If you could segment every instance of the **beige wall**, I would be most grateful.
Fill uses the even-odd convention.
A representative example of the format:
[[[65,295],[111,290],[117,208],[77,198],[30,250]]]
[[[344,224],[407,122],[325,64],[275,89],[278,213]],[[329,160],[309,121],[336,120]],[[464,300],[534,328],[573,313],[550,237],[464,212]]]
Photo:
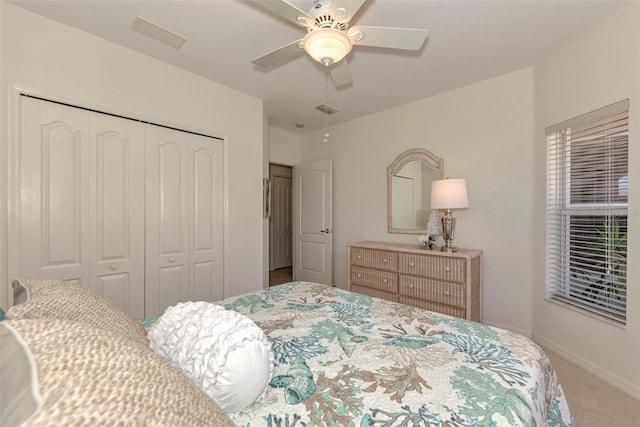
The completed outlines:
[[[269,162],[292,166],[300,162],[301,149],[300,142],[300,135],[294,134],[274,127],[270,127],[269,132],[269,142],[270,146],[269,153]]]
[[[4,119],[6,113],[8,84],[15,84],[28,89],[96,106],[108,110],[226,137],[228,141],[226,153],[226,168],[225,296],[256,290],[262,287],[263,248],[255,239],[263,233],[262,205],[263,147],[263,104],[261,100],[238,92],[117,45],[2,2],[1,6],[2,107]],[[6,260],[3,256],[0,280],[0,306],[6,306],[8,296]],[[3,148],[7,145],[6,126],[0,135]],[[6,245],[6,232],[1,228],[0,243]],[[6,211],[6,197],[2,197],[2,216]],[[6,156],[2,155],[2,171],[6,170]],[[3,188],[7,184],[4,174],[0,179]]]
[[[640,177],[640,140],[638,136],[640,114],[639,103],[640,57],[640,8],[638,3],[634,3],[557,51],[543,63],[536,67],[535,77],[536,91],[536,118],[535,157],[536,161],[535,224],[536,233],[534,266],[533,335],[537,340],[564,354],[588,369],[640,399],[640,286],[640,270],[637,263],[630,262],[628,268],[628,316],[626,328],[615,326],[544,300],[545,242],[544,238],[545,196],[545,149],[544,128],[625,98],[630,99],[630,135],[629,170],[630,180],[629,207],[628,260],[638,260],[640,255],[640,214],[640,188],[637,184]]]
[[[485,322],[528,333],[531,329],[532,250],[533,172],[534,167],[533,132],[533,69],[525,69],[516,72],[413,103],[331,127],[329,143],[321,142],[324,131],[303,135],[302,156],[304,161],[332,157],[333,164],[334,283],[341,287],[347,285],[347,243],[363,240],[378,240],[415,243],[415,235],[387,234],[387,214],[386,169],[400,153],[410,148],[424,148],[443,158],[446,177],[466,178],[470,205],[468,210],[455,212],[457,222],[455,246],[482,249],[484,253],[483,318]]]

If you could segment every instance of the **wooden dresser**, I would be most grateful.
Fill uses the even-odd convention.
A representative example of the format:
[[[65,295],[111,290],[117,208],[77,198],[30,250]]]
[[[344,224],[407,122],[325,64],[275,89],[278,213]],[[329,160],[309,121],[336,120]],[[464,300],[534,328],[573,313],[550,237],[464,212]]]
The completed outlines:
[[[348,266],[349,290],[367,295],[479,322],[481,321],[482,270],[482,251],[460,249],[454,253],[418,249],[417,245],[366,241],[348,245],[349,262]]]

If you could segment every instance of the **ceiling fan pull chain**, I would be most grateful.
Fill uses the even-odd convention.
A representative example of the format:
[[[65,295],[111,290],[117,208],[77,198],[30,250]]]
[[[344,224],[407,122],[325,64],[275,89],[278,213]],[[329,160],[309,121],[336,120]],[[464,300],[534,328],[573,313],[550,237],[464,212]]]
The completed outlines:
[[[329,78],[330,72],[328,67],[325,67],[325,98],[326,102],[325,105],[329,106]],[[326,143],[329,141],[329,114],[325,112],[325,132],[323,136],[323,142]]]

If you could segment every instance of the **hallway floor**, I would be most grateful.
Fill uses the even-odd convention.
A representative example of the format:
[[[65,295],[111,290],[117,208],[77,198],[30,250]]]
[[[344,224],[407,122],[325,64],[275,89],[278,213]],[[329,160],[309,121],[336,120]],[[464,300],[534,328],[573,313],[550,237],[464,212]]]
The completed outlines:
[[[292,267],[284,267],[286,268],[277,269],[269,272],[269,286],[272,286],[292,281]]]

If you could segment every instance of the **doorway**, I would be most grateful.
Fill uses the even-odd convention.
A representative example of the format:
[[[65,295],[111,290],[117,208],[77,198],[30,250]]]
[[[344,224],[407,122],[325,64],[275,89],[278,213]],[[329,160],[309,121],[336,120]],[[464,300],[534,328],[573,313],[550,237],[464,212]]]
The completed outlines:
[[[293,207],[292,201],[293,189],[293,167],[284,165],[269,163],[269,177],[271,184],[271,214],[269,218],[269,286],[276,285],[289,282],[293,280],[292,268],[293,264],[293,223],[292,219]]]

